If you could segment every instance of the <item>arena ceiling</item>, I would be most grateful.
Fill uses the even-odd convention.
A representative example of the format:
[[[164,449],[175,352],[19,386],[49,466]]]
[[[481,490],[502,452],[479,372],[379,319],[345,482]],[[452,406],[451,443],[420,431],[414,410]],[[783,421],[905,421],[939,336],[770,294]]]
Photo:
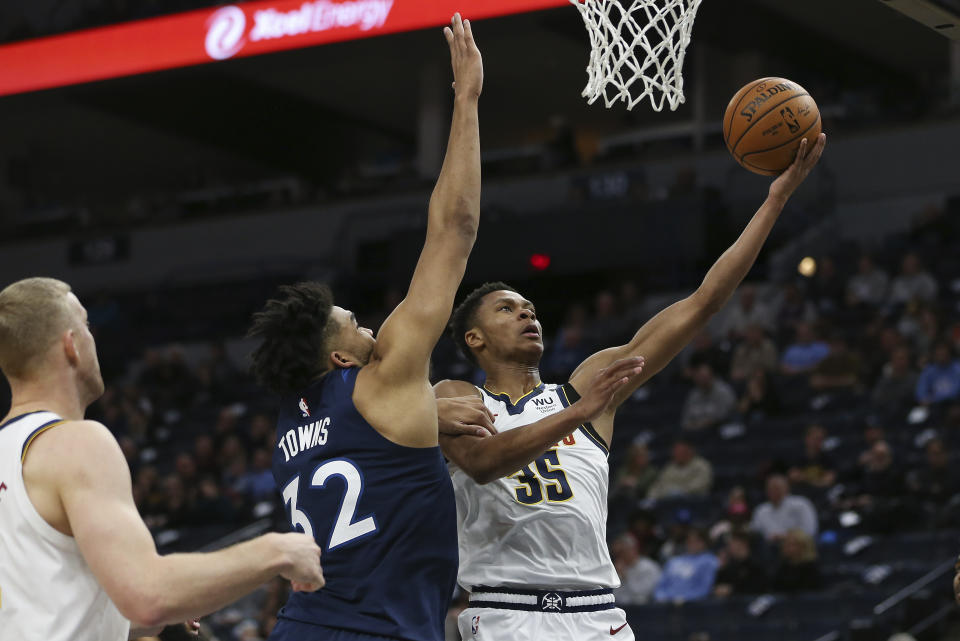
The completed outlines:
[[[183,173],[208,171],[228,177],[287,171],[311,179],[330,174],[362,153],[415,146],[421,77],[432,64],[444,83],[449,73],[444,41],[438,31],[408,33],[263,56],[0,99],[3,140],[0,158],[41,157],[50,175],[33,177],[38,189],[59,192],[102,191],[115,187],[157,189]],[[763,75],[807,69],[841,86],[882,83],[897,91],[913,91],[946,76],[950,42],[875,0],[806,0],[800,4],[775,0],[706,0],[699,14],[689,57],[688,90],[695,84],[697,64],[716,63],[746,53],[772,64]],[[588,53],[586,36],[577,12],[567,8],[480,22],[474,27],[485,56],[486,80],[482,110],[485,147],[493,148],[543,136],[552,118],[588,122],[599,129],[652,126],[691,118],[688,105],[676,113],[655,114],[644,104],[628,115],[620,108],[588,107],[580,96]],[[712,82],[708,106],[719,118],[725,99],[745,80],[734,77]]]

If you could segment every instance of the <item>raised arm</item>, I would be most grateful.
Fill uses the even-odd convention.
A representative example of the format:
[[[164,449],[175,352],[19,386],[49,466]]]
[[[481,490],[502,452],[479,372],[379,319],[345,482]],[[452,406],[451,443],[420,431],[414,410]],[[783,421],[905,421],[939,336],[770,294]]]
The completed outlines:
[[[598,372],[585,390],[582,397],[565,409],[524,427],[484,437],[468,435],[453,436],[446,434],[440,434],[440,445],[446,457],[456,464],[478,483],[485,484],[513,473],[530,463],[581,425],[594,419],[605,411],[616,391],[642,372],[643,358],[628,358],[614,363]],[[460,381],[442,381],[433,388],[437,398],[456,398],[479,393],[473,385]]]
[[[113,436],[99,423],[84,421],[64,424],[35,441],[25,464],[24,474],[32,493],[38,489],[59,499],[64,523],[60,528],[70,530],[95,577],[122,614],[133,622],[133,629],[175,624],[222,608],[279,574],[288,577],[307,589],[319,589],[323,584],[318,547],[311,537],[303,534],[270,534],[213,553],[159,555],[150,534],[134,506],[129,470],[124,457]]]
[[[474,41],[470,23],[457,14],[444,32],[450,47],[454,75],[455,103],[446,157],[429,206],[426,239],[406,297],[385,322],[380,330],[371,364],[376,366],[378,380],[393,384],[427,379],[430,356],[450,317],[455,296],[464,274],[468,258],[475,242],[480,214],[481,166],[478,115],[478,103],[483,81],[482,57]]]
[[[719,258],[709,271],[699,287],[693,294],[662,311],[642,327],[628,344],[604,350],[590,357],[580,365],[569,380],[577,389],[598,370],[621,358],[642,354],[647,359],[642,375],[632,380],[617,392],[610,407],[612,412],[640,385],[665,367],[726,303],[752,267],[771,230],[793,192],[799,187],[819,160],[826,144],[826,136],[822,134],[811,148],[806,139],[802,142],[794,164],[771,184],[768,196],[735,243]],[[599,433],[603,436],[607,426],[596,425]],[[612,431],[612,413],[609,417],[609,431]]]

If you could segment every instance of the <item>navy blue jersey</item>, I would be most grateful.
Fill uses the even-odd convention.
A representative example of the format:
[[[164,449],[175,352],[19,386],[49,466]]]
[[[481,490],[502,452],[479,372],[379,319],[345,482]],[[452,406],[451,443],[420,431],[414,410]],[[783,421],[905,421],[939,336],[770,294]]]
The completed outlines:
[[[458,559],[455,498],[448,471],[439,448],[407,448],[391,442],[378,433],[359,413],[352,400],[358,369],[334,370],[297,397],[284,399],[280,411],[272,471],[294,528],[313,535],[322,550],[321,562],[327,586],[315,593],[293,593],[279,617],[316,625],[412,641],[444,641],[444,621],[455,584]]]

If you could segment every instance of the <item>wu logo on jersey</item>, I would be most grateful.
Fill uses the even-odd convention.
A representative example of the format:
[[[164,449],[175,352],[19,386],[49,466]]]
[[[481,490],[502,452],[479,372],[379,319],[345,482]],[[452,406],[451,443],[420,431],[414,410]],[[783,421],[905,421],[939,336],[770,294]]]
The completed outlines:
[[[306,398],[301,398],[299,402],[299,408],[302,413],[302,416],[306,418],[311,416],[310,413],[309,408],[305,399]]]
[[[555,398],[535,398],[531,400],[535,407],[543,413],[551,412],[554,408]]]

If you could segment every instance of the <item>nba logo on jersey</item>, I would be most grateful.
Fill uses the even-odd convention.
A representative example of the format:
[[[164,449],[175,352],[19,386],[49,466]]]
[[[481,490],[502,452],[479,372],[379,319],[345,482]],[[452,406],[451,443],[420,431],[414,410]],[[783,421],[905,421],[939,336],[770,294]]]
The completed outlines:
[[[480,615],[475,615],[477,616],[472,617],[471,626],[471,630],[474,635],[478,634],[479,629]]]
[[[299,408],[301,412],[303,417],[310,417],[310,413],[309,408],[305,399],[306,398],[301,398],[299,402]]]
[[[0,500],[2,500],[2,493],[7,490],[7,487],[5,483],[1,482],[0,483]]]

